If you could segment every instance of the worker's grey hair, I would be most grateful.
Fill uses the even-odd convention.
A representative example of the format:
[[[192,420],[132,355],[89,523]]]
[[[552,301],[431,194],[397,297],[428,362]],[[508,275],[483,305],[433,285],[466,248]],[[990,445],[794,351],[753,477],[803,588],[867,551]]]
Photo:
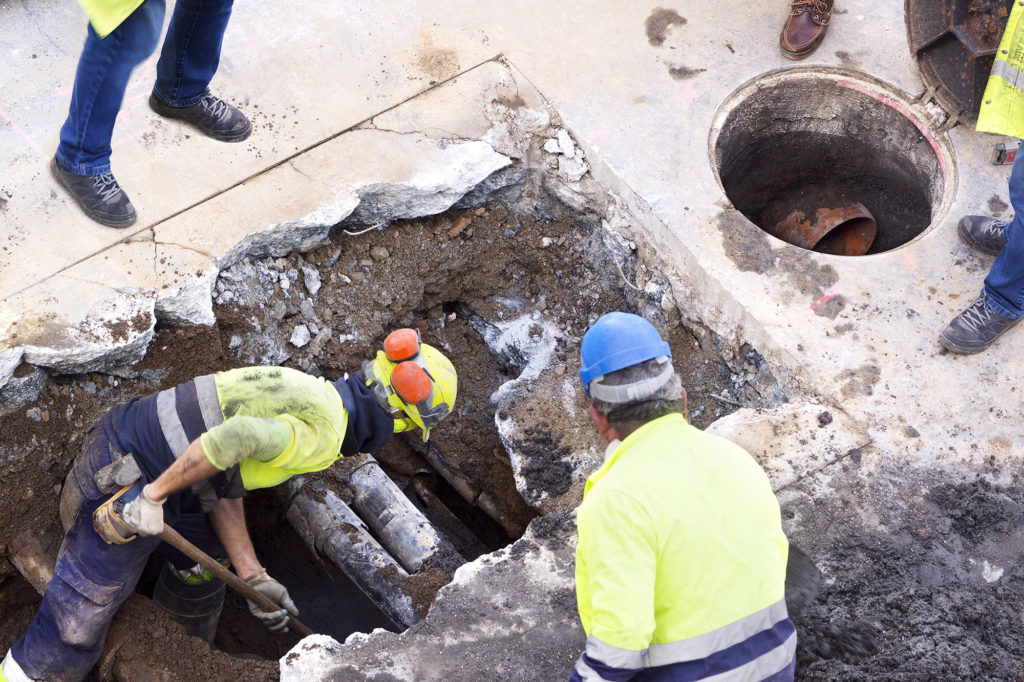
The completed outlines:
[[[673,373],[671,378],[650,397],[635,402],[625,403],[610,403],[592,397],[592,405],[607,418],[610,424],[623,437],[650,421],[672,413],[681,413],[685,410],[682,398],[682,384],[678,373]],[[658,376],[664,369],[659,359],[653,359],[604,375],[601,382],[609,386],[632,384]]]

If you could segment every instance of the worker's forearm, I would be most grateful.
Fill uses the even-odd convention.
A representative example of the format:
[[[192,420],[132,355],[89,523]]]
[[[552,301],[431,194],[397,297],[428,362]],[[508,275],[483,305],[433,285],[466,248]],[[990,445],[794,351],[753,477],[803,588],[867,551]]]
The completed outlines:
[[[193,441],[176,461],[157,478],[146,486],[143,491],[147,497],[156,502],[163,501],[168,495],[188,487],[215,474],[219,471],[207,458],[203,451],[198,439]]]
[[[263,569],[256,556],[245,522],[243,502],[241,498],[234,499],[222,498],[208,515],[211,525],[225,549],[237,575],[244,580]]]

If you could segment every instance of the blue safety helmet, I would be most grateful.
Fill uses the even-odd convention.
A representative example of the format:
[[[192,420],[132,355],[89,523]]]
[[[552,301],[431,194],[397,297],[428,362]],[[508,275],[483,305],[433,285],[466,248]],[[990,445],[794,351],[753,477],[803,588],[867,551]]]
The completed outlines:
[[[620,312],[611,312],[601,317],[584,335],[581,345],[581,362],[580,377],[589,396],[591,382],[602,376],[655,358],[664,357],[671,361],[671,353],[668,343],[663,340],[653,325],[638,315]]]

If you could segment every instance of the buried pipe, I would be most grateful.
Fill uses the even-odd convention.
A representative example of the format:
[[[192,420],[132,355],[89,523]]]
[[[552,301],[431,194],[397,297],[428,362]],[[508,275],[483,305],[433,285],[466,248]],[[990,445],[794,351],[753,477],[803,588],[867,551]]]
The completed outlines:
[[[510,537],[520,537],[525,531],[525,525],[514,520],[506,512],[501,509],[493,495],[486,491],[482,491],[462,475],[450,467],[446,461],[444,456],[434,443],[428,441],[425,445],[412,438],[406,437],[405,439],[412,449],[421,455],[467,502],[480,508],[492,519],[499,524]]]
[[[767,230],[774,236],[795,246],[831,255],[858,256],[865,255],[873,243],[877,232],[876,220],[863,204],[857,202],[835,208],[798,208],[788,201],[777,201],[767,207],[762,216]]]
[[[475,533],[466,526],[437,495],[429,486],[424,478],[436,478],[433,474],[417,474],[411,480],[414,492],[424,507],[435,515],[434,522],[442,524],[444,531],[452,537],[456,544],[464,550],[460,554],[474,557],[487,553],[488,549]]]
[[[402,565],[410,574],[415,572],[426,562],[437,565],[451,575],[464,561],[451,543],[442,537],[426,518],[384,472],[373,457],[367,453],[346,458],[347,470],[336,467],[334,471],[336,477],[352,486],[355,492],[352,505],[361,517],[370,527],[381,543]]]
[[[326,556],[398,627],[406,629],[420,620],[411,598],[401,587],[400,581],[408,578],[408,574],[382,546],[367,531],[361,519],[341,499],[336,493],[323,484],[297,475],[286,483],[291,502],[286,517],[314,554]]]

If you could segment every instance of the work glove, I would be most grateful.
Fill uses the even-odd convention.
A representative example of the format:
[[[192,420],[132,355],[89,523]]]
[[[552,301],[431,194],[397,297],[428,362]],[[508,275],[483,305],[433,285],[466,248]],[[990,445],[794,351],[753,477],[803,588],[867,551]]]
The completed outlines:
[[[122,520],[136,533],[141,536],[159,535],[163,530],[164,525],[163,518],[163,501],[156,502],[147,497],[143,489],[134,499],[125,504],[121,516]]]
[[[284,586],[268,575],[266,569],[262,569],[245,581],[248,584],[275,603],[282,607],[280,610],[266,611],[252,601],[247,600],[250,611],[258,619],[271,631],[283,631],[287,626],[289,615],[297,617],[299,612]]]

